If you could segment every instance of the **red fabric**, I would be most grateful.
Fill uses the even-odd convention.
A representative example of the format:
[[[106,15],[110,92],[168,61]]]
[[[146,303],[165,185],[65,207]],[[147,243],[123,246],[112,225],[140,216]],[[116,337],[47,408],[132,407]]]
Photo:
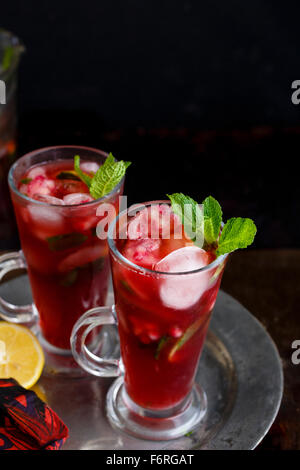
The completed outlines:
[[[68,429],[55,412],[32,391],[24,389],[13,379],[0,379],[0,450],[59,450],[68,436]]]

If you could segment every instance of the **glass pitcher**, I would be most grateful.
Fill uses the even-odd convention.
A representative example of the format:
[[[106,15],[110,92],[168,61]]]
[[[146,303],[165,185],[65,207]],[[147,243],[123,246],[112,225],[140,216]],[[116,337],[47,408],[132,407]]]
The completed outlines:
[[[20,57],[24,50],[24,47],[20,40],[10,32],[0,28],[0,249],[6,249],[15,247],[16,239],[16,231],[13,213],[8,189],[7,178],[8,171],[16,156],[16,125],[17,121],[16,104],[16,97],[18,68]]]

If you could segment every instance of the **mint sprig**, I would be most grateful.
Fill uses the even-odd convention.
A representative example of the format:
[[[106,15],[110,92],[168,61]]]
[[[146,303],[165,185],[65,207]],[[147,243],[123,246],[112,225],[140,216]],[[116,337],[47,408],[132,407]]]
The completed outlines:
[[[218,242],[218,247],[216,251],[217,256],[234,251],[237,249],[242,249],[252,244],[257,231],[256,227],[252,219],[239,217],[229,219],[224,226]]]
[[[77,174],[80,179],[90,188],[92,177],[85,173],[80,169],[80,157],[81,156],[77,155],[75,156],[74,157],[74,170]]]
[[[209,244],[214,244],[217,239],[219,235],[221,226],[222,218],[222,210],[220,204],[212,196],[208,196],[203,202],[204,212],[204,233],[205,241]]]
[[[183,213],[183,208],[184,204],[191,204],[194,209],[190,212],[191,217],[186,219],[182,217],[181,219],[188,237],[192,226],[193,233],[199,234],[202,230],[204,233],[204,245],[206,249],[215,251],[217,256],[232,252],[238,249],[245,248],[253,243],[257,229],[252,219],[239,217],[230,219],[226,222],[221,231],[222,217],[222,210],[220,204],[212,196],[208,196],[203,202],[203,218],[196,218],[196,214],[200,206],[191,198],[180,193],[175,193],[168,196],[171,201],[172,208],[175,214],[179,215]],[[190,238],[199,246],[192,237]],[[203,226],[203,219],[204,221],[204,229]]]
[[[50,250],[54,252],[65,250],[74,247],[81,245],[83,243],[87,240],[87,236],[81,233],[77,232],[73,232],[73,233],[66,234],[53,236],[47,238],[48,245]]]
[[[4,50],[4,52],[2,60],[2,70],[4,71],[8,70],[11,64],[13,57],[14,53],[14,49],[13,46],[6,46]]]
[[[121,181],[125,174],[127,169],[132,162],[116,161],[111,152],[108,156],[103,164],[97,171],[94,176],[91,176],[81,170],[80,165],[80,158],[78,154],[74,158],[74,169],[80,179],[88,186],[91,196],[95,199],[101,198],[112,191],[117,184]]]
[[[203,211],[200,205],[194,200],[190,197],[185,195],[182,193],[176,193],[169,195],[167,195],[171,201],[172,207],[173,212],[179,217],[184,227],[185,232],[190,239],[198,246],[202,246],[203,242],[204,228],[204,222]]]
[[[103,196],[108,193],[112,191],[115,186],[121,181],[125,174],[127,169],[131,162],[117,161],[116,162],[111,152],[102,166],[98,170],[92,180],[90,188],[90,193],[95,199]]]

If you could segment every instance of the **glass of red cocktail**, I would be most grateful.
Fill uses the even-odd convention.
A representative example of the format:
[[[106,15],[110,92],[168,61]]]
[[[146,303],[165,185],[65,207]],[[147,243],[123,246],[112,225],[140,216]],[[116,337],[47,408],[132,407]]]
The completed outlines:
[[[31,322],[39,318],[39,329],[37,333],[46,353],[46,367],[57,372],[77,373],[74,369],[81,370],[73,359],[70,347],[70,336],[73,325],[86,309],[105,304],[107,295],[110,269],[107,240],[99,238],[96,233],[97,225],[105,222],[105,211],[99,210],[107,203],[114,208],[117,215],[119,207],[119,196],[123,193],[124,177],[112,191],[103,197],[95,200],[90,196],[88,187],[74,173],[74,155],[79,154],[81,158],[81,168],[88,174],[93,175],[107,158],[107,154],[99,150],[85,147],[60,146],[40,149],[23,156],[11,168],[9,174],[9,184],[21,242],[22,251],[4,254],[0,258],[0,279],[9,272],[20,268],[27,269],[33,297],[34,304],[25,306],[15,306],[0,298],[1,311],[0,316],[8,321],[19,322]]]
[[[71,337],[72,351],[77,362],[87,371],[98,376],[114,376],[119,377],[112,385],[107,396],[107,414],[112,425],[137,437],[155,440],[160,440],[176,438],[194,429],[204,419],[206,411],[206,394],[194,381],[198,364],[228,254],[217,257],[212,251],[204,250],[195,245],[185,233],[182,226],[166,201],[156,201],[122,212],[109,227],[108,238],[112,268],[115,302],[113,307],[95,308],[87,312],[76,322]],[[90,354],[84,340],[94,327],[117,322],[118,326],[122,359],[103,359]]]

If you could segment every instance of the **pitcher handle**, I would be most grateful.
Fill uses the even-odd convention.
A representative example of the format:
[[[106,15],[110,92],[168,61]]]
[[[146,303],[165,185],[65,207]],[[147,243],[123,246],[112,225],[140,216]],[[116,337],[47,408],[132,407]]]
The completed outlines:
[[[38,317],[37,311],[33,303],[25,305],[16,305],[7,301],[0,296],[0,318],[9,322],[16,323],[27,323],[36,322]],[[27,269],[26,261],[21,250],[17,252],[10,252],[0,255],[0,284],[8,272],[9,273],[21,269]]]
[[[102,307],[96,307],[85,312],[77,321],[73,327],[70,340],[72,352],[75,360],[83,369],[93,375],[100,377],[116,377],[122,375],[121,359],[102,358],[96,355],[88,349],[85,343],[88,335],[95,328],[100,326],[117,324],[115,310],[114,306],[106,306]]]

